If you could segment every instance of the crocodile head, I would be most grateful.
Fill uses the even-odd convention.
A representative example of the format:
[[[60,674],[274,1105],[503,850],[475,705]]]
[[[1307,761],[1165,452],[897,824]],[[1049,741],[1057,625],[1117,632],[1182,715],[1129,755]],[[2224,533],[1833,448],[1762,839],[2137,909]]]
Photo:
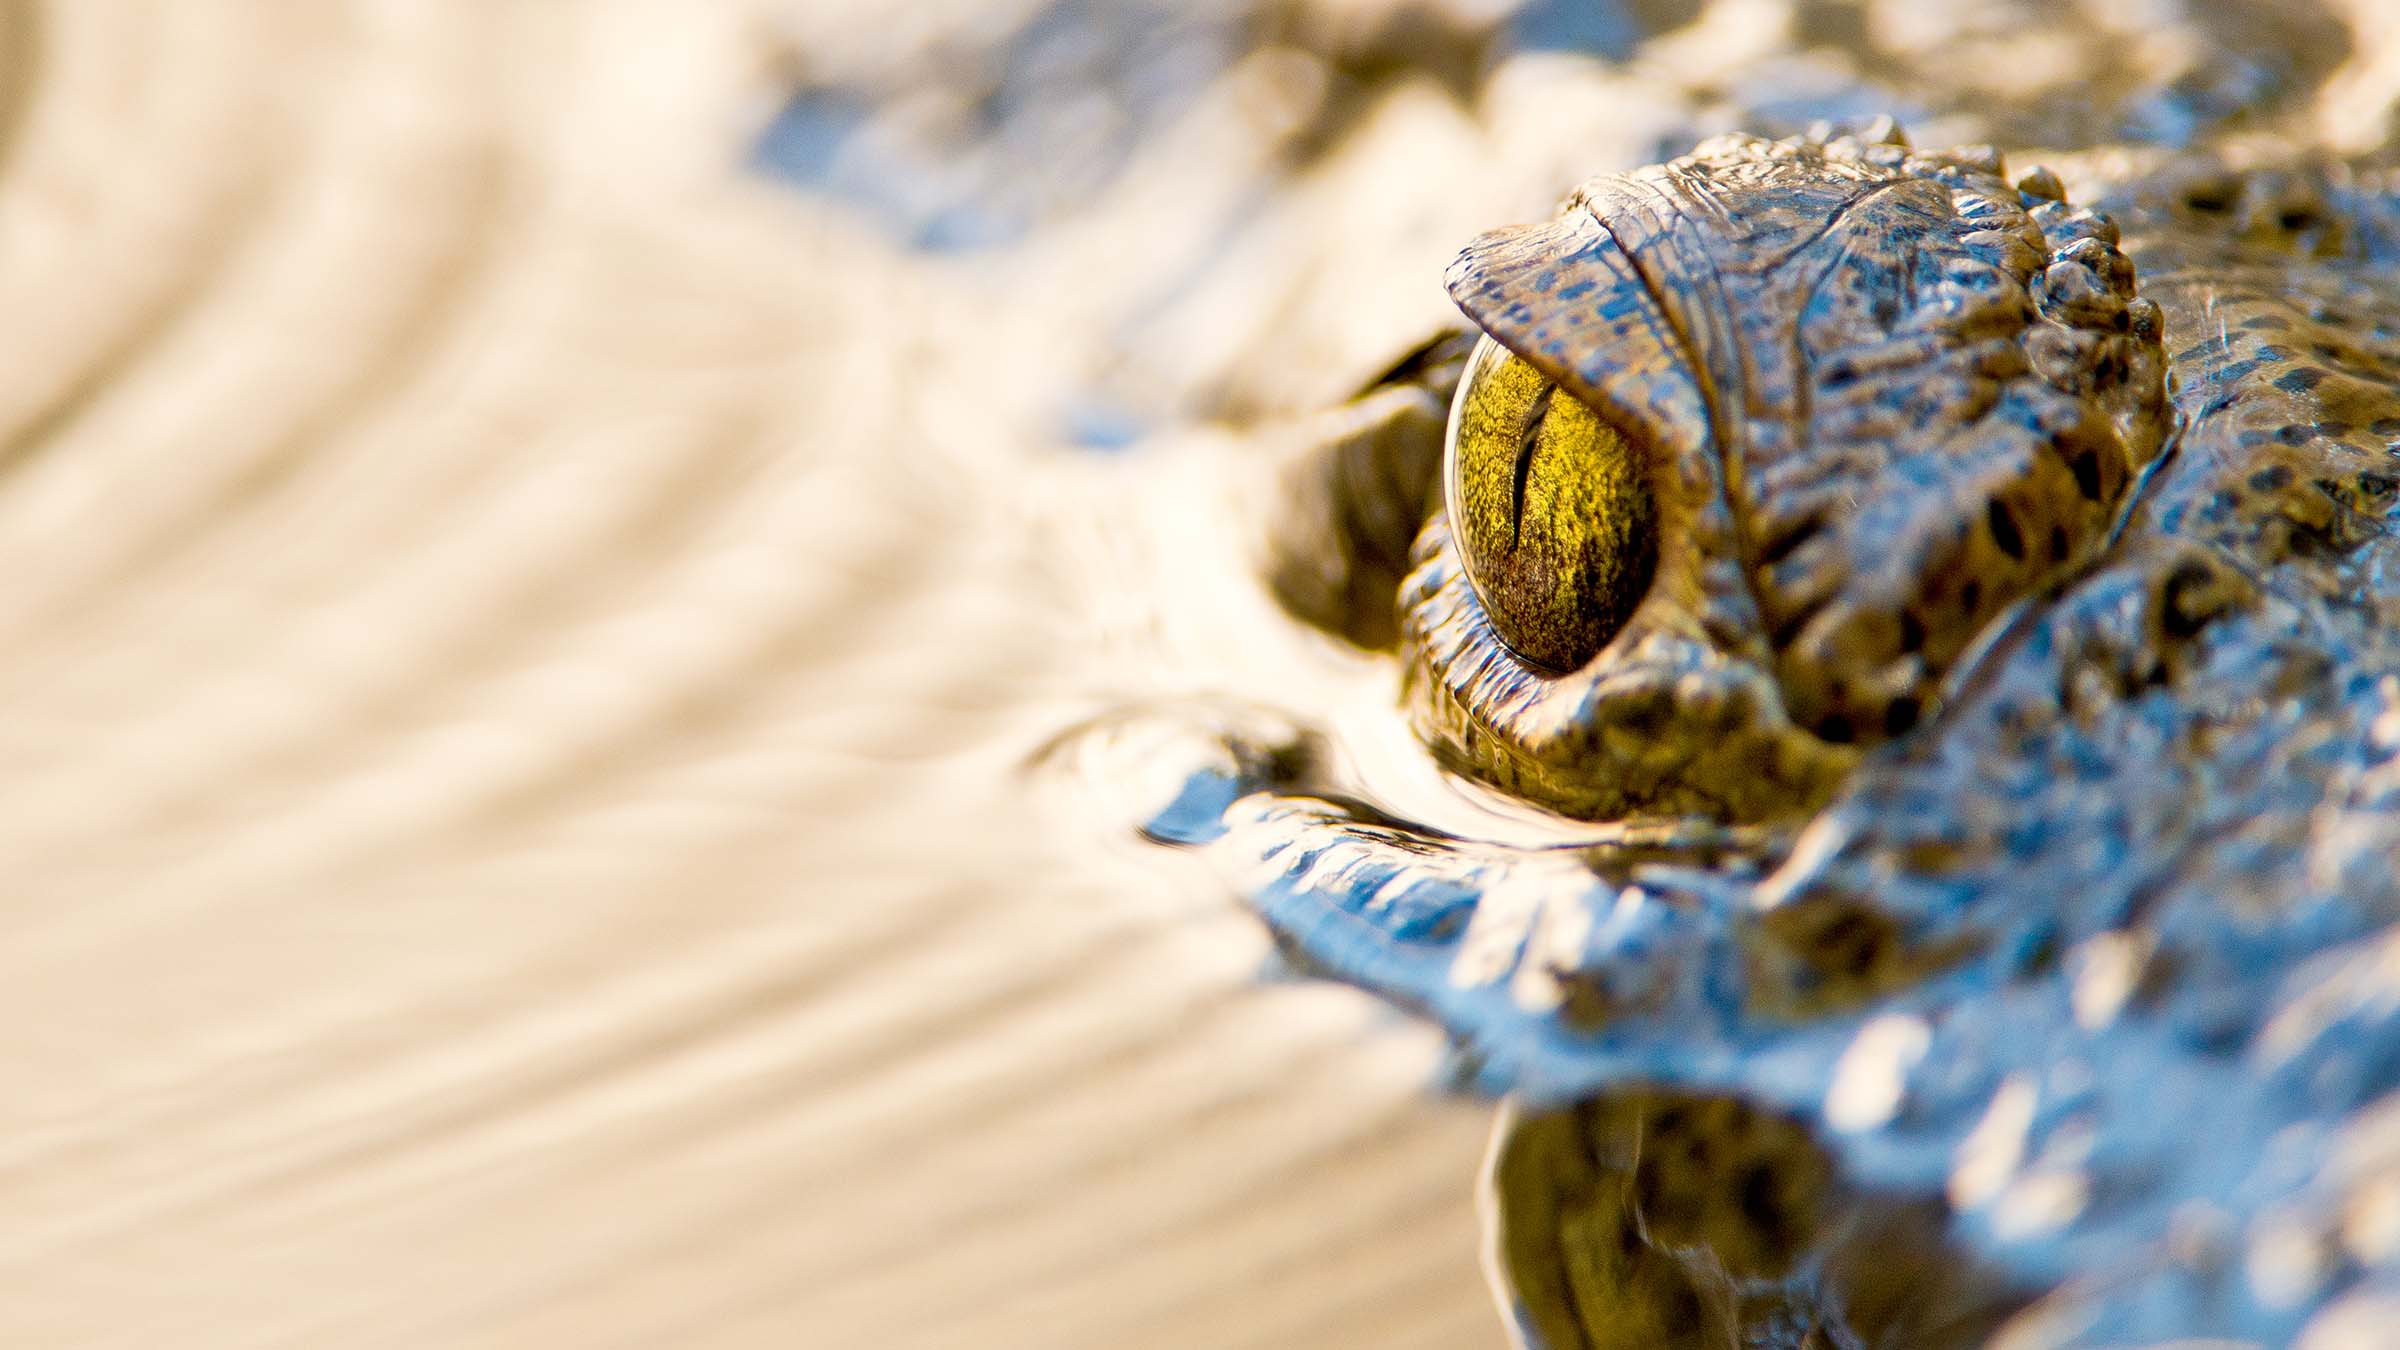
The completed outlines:
[[[1745,821],[1815,809],[1865,745],[1907,733],[1939,702],[1944,678],[1997,614],[2087,560],[2107,535],[2135,473],[2159,451],[2165,415],[2161,325],[2104,219],[2068,209],[2047,173],[2010,186],[1990,153],[1918,154],[1888,135],[1826,142],[1722,137],[1671,163],[1585,183],[1551,222],[1491,232],[1470,244],[1449,272],[1451,295],[1487,337],[1466,369],[1450,426],[1446,504],[1424,528],[1400,604],[1419,729],[1448,763],[1571,815],[1698,814]]]
[[[1407,821],[1362,799],[1290,716],[1221,716],[1152,836],[1204,846],[1304,963],[1420,1011],[1453,1033],[1465,1082],[1515,1098],[1491,1163],[1492,1267],[1528,1344],[1981,1344],[2005,1320],[2020,1344],[2143,1343],[2211,1334],[2280,1344],[2400,1268],[2400,1244],[2354,1225],[2400,1186],[2400,1018],[2390,992],[2400,929],[2400,487],[2400,192],[2355,170],[2085,166],[2103,210],[2076,208],[2047,171],[2008,181],[1990,152],[1918,153],[1883,128],[1860,137],[1714,140],[1682,160],[1586,184],[1555,220],[1474,240],[1450,273],[1452,293],[1479,331],[1403,361],[1288,465],[1269,584],[1293,614],[1399,657],[1407,714],[1443,763],[1576,820],[1535,844]]]

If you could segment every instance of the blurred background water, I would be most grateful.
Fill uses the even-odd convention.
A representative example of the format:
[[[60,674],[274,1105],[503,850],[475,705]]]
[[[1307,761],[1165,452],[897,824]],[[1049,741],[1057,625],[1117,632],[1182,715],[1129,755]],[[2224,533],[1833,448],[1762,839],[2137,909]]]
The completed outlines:
[[[1192,863],[1133,846],[1122,804],[1085,798],[1027,768],[1061,728],[1133,702],[1275,694],[1355,710],[1357,754],[1407,757],[1380,734],[1390,672],[1293,631],[1254,582],[1262,447],[1445,319],[1440,268],[1470,233],[1539,214],[1576,179],[1676,152],[1706,133],[1896,112],[1922,141],[2173,149],[2258,135],[2388,159],[2400,73],[2400,20],[2382,0],[2003,0],[975,0],[501,4],[122,3],[0,5],[0,307],[16,340],[0,386],[0,896],[0,1343],[35,1345],[1497,1345],[1470,1196],[1486,1111],[1435,1095],[1436,1039],[1349,992],[1278,977],[1266,939]]]

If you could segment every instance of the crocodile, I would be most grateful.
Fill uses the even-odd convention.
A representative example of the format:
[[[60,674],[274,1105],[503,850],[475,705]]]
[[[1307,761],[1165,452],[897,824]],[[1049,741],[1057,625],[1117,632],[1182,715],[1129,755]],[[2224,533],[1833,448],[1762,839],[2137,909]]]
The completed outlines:
[[[1779,139],[1722,135],[1669,162],[1585,182],[1552,219],[1475,238],[1447,274],[1465,325],[1432,336],[1366,387],[1285,463],[1264,581],[1291,616],[1392,661],[1407,722],[1440,767],[1543,828],[1494,838],[1407,817],[1356,790],[1303,710],[1214,709],[1147,835],[1218,859],[1296,963],[1433,1020],[1454,1040],[1458,1086],[1504,1099],[1488,1171],[1489,1269],[1516,1342],[1541,1347],[2371,1344],[2400,1302],[2400,552],[2388,522],[2400,480],[2400,202],[2373,173],[2299,156],[2088,157],[2013,174],[1993,148],[1920,149],[1881,119]]]

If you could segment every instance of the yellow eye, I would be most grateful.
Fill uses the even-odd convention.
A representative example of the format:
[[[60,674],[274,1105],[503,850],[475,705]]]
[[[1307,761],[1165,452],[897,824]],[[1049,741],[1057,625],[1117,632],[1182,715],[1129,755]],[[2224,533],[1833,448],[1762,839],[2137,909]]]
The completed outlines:
[[[1448,427],[1444,472],[1447,510],[1468,577],[1495,632],[1521,659],[1554,674],[1583,666],[1615,635],[1649,586],[1656,561],[1655,511],[1632,446],[1580,400],[1553,385],[1527,363],[1486,336],[1474,350],[1454,400]]]

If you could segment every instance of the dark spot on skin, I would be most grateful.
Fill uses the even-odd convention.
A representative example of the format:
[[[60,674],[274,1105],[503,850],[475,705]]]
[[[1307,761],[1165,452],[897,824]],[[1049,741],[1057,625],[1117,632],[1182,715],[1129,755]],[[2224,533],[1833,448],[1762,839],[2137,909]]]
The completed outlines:
[[[2296,233],[2304,231],[2316,225],[2320,221],[2317,215],[2312,209],[2295,207],[2286,209],[2279,213],[2277,220],[2279,227],[2288,232]]]
[[[2005,502],[1994,500],[1987,504],[1987,526],[1996,546],[2012,560],[2022,560],[2024,553],[2024,541],[2012,513]]]
[[[1964,584],[1960,592],[1960,601],[1963,608],[1971,613],[1980,609],[1981,590],[1979,581],[1970,579]]]
[[[2285,316],[2270,312],[2252,316],[2242,321],[2237,327],[2246,330],[2279,329],[2289,327],[2289,320]]]
[[[2053,525],[2049,537],[2049,559],[2055,563],[2066,561],[2070,548],[2070,541],[2063,526]]]
[[[1668,1296],[1669,1310],[1665,1319],[1667,1325],[1687,1334],[1697,1334],[1698,1329],[1706,1325],[1703,1306],[1698,1291],[1688,1284],[1682,1284],[1673,1289]]]
[[[1899,616],[1901,644],[1901,652],[1914,652],[1921,649],[1926,638],[1926,631],[1923,623],[1914,612],[1903,610]]]
[[[1814,730],[1821,739],[1838,744],[1847,744],[1856,741],[1856,731],[1851,719],[1845,714],[1836,712],[1822,718]]]
[[[2381,500],[2392,496],[2397,485],[2395,479],[2384,474],[2370,472],[2361,475],[2357,481],[2358,490],[2370,499]]]
[[[2260,470],[2251,475],[2249,483],[2254,490],[2265,492],[2275,491],[2287,486],[2292,480],[2292,472],[2288,465],[2276,464]]]
[[[1886,737],[1897,737],[1903,735],[1915,726],[1922,710],[1918,701],[1914,696],[1903,696],[1895,699],[1886,707],[1883,720],[1883,730]]]
[[[1616,1236],[1622,1254],[1628,1258],[1637,1258],[1646,1248],[1639,1228],[1630,1222],[1617,1225]]]
[[[2385,436],[2400,435],[2400,417],[2385,417],[2370,423],[2369,430],[2375,434]]]
[[[2313,428],[2295,424],[2287,424],[2276,431],[2275,438],[2278,442],[2290,446],[2298,446],[2306,443],[2313,435]]]
[[[2234,184],[2227,182],[2211,182],[2194,185],[2187,189],[2184,198],[2186,206],[2193,210],[2208,213],[2220,213],[2231,209],[2236,199],[2237,189]]]
[[[1634,1173],[1634,1182],[1638,1208],[1654,1223],[1658,1222],[1666,1205],[1665,1182],[1660,1174],[1661,1169],[1653,1155],[1645,1154]]]
[[[1746,1169],[1739,1190],[1739,1204],[1745,1219],[1751,1227],[1776,1248],[1788,1247],[1795,1241],[1794,1216],[1786,1212],[1779,1198],[1776,1171],[1770,1164],[1756,1163]]]
[[[1872,965],[1881,945],[1879,928],[1857,909],[1846,909],[1821,930],[1815,942],[1826,969],[1848,972],[1863,971]]]
[[[2296,394],[2312,390],[2327,377],[2328,372],[2320,368],[2306,367],[2290,372],[2274,381],[2277,388]]]
[[[2086,449],[2076,454],[2069,463],[2080,494],[2087,500],[2098,501],[2101,495],[2101,466],[2095,453]]]
[[[1643,690],[1619,700],[1614,724],[1633,735],[1649,736],[1662,733],[1673,722],[1674,704],[1672,692],[1662,689]]]
[[[2200,631],[2216,613],[2215,608],[2207,604],[2205,592],[2213,578],[2208,568],[2196,562],[2186,561],[2175,568],[2161,584],[2161,629],[2170,638],[2178,641],[2188,639]]]

